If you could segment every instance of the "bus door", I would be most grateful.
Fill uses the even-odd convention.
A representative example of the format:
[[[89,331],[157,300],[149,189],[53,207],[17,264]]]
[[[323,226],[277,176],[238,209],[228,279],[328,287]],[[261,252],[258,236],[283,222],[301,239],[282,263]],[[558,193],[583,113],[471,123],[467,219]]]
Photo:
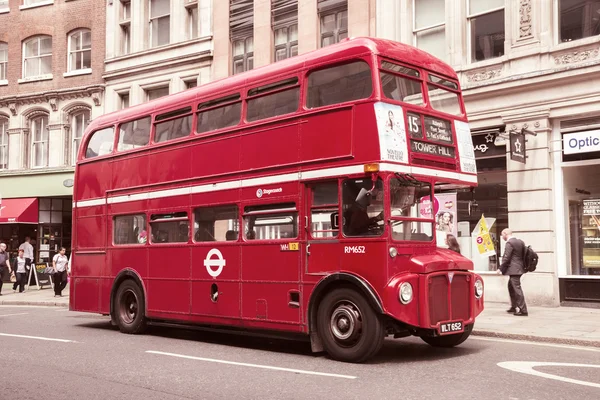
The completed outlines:
[[[307,197],[305,203],[307,208],[306,213],[308,219],[307,230],[307,240],[305,273],[309,275],[323,275],[338,270],[341,258],[339,236],[339,227],[341,220],[339,212],[339,185],[337,180],[308,183],[305,192]]]

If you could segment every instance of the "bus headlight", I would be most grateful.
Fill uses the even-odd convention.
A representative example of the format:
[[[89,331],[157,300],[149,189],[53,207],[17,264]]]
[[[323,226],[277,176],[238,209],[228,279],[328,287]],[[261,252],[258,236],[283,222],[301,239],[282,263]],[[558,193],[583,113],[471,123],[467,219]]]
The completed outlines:
[[[400,300],[402,304],[407,304],[411,302],[413,298],[413,289],[411,284],[407,282],[405,282],[400,285],[399,294],[399,300]]]
[[[390,247],[389,252],[390,256],[393,258],[397,256],[398,252],[396,248],[394,247]]]
[[[481,280],[479,279],[477,279],[475,283],[475,294],[476,298],[481,298],[483,294],[483,284]]]

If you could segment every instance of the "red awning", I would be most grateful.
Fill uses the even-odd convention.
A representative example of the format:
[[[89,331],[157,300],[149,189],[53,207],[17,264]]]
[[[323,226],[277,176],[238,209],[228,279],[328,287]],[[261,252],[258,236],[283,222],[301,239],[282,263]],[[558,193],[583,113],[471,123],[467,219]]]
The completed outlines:
[[[0,223],[38,223],[38,198],[16,198],[14,199],[0,199]]]

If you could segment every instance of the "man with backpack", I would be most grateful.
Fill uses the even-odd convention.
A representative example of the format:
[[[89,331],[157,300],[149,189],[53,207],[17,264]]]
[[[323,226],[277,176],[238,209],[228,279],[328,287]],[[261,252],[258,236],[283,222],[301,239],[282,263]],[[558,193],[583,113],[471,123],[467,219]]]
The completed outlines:
[[[514,237],[511,230],[507,228],[502,231],[501,236],[506,242],[505,250],[500,267],[500,270],[503,275],[509,275],[510,277],[508,284],[508,288],[511,301],[511,307],[506,312],[512,313],[516,316],[528,316],[527,308],[520,281],[523,274],[527,272],[524,261],[525,257],[526,249],[525,243],[521,240]]]

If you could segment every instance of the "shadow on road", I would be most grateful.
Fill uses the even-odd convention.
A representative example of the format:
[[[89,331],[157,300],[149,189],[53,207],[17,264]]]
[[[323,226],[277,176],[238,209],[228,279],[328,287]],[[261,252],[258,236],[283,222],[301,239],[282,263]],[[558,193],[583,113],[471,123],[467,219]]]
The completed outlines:
[[[478,347],[476,348],[468,346],[468,340],[463,344],[454,348],[435,348],[421,341],[417,338],[405,338],[401,339],[387,339],[383,347],[379,353],[369,361],[369,364],[382,364],[438,361],[471,355],[480,352],[482,349]]]

